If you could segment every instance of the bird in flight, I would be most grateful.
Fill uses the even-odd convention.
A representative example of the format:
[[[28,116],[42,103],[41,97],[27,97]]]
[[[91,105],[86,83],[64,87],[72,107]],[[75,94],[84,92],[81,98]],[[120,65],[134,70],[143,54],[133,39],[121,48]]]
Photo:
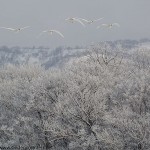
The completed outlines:
[[[12,31],[16,32],[17,33],[25,29],[31,27],[29,26],[24,26],[26,27],[18,28],[13,28],[1,27],[0,28],[6,29]]]
[[[81,18],[77,18],[87,23],[88,24],[93,24],[95,22],[102,20],[104,18],[100,18],[95,20],[88,20]]]
[[[59,35],[63,38],[64,38],[64,35],[60,32],[57,30],[46,30],[42,31],[41,35],[40,33],[38,37],[42,35],[44,33],[50,33],[52,36],[53,33],[57,33]]]
[[[112,29],[113,26],[121,27],[120,26],[118,23],[113,23],[111,24],[103,24],[97,27],[97,29],[103,26],[104,27],[109,28],[107,29]]]
[[[77,22],[81,24],[81,25],[85,27],[84,23],[78,18],[72,17],[70,18],[68,18],[64,20],[68,21],[72,23]]]

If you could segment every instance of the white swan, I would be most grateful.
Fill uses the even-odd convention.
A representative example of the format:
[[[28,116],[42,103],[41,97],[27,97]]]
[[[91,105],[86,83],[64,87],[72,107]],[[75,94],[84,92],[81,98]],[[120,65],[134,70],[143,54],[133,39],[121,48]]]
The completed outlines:
[[[103,24],[97,27],[97,29],[103,26],[104,27],[106,27],[110,29],[114,26],[120,27],[121,26],[117,23],[114,23],[110,24]]]
[[[81,25],[85,27],[84,23],[82,21],[81,22],[79,18],[71,17],[73,18],[68,18],[64,20],[68,21],[72,23],[77,22],[81,24]]]
[[[36,37],[38,37],[42,35],[44,33],[50,33],[52,36],[53,33],[57,33],[59,35],[63,38],[64,38],[64,35],[60,32],[57,30],[44,30],[44,32],[43,30],[41,34],[38,34],[40,35]]]
[[[88,20],[81,18],[77,18],[79,19],[86,22],[86,23],[91,24],[98,21],[102,20],[104,18],[100,18],[95,20]]]
[[[29,26],[24,26],[26,27],[18,28],[13,28],[1,27],[0,28],[6,29],[12,31],[17,32],[17,33],[25,29],[31,27]]]

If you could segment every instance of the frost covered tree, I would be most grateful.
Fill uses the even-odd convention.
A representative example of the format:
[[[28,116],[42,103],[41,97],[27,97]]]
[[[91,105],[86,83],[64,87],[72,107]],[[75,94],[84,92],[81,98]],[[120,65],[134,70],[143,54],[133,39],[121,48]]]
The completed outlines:
[[[150,78],[149,55],[149,51],[146,50],[134,52],[135,56],[129,52],[130,58],[124,57],[122,48],[120,51],[114,50],[111,51],[111,47],[105,44],[90,49],[84,57],[77,58],[70,62],[66,67],[61,70],[56,69],[46,70],[39,66],[30,65],[18,66],[13,66],[9,65],[0,69],[0,126],[0,146],[14,146],[21,145],[25,147],[30,146],[43,146],[42,149],[63,150],[75,150],[79,149],[84,150],[145,150],[150,148],[150,105],[149,101],[150,93]]]

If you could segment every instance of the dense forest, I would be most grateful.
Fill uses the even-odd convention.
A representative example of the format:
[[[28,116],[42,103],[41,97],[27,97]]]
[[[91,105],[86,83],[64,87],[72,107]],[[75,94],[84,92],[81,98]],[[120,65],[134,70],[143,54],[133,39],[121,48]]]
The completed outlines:
[[[84,51],[80,57],[75,57],[66,63],[63,67],[57,68],[46,67],[43,65],[26,63],[24,64],[2,64],[0,70],[0,148],[21,146],[27,149],[58,150],[150,150],[150,49],[146,48],[130,47],[130,50],[121,45],[108,43],[102,43],[95,46],[93,45]],[[59,54],[62,49],[58,49]]]

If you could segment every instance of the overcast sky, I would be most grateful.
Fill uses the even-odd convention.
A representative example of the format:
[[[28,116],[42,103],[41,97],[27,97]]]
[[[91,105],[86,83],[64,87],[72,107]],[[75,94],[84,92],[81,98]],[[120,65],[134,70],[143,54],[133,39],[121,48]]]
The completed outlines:
[[[62,45],[63,46],[88,45],[93,42],[98,42],[107,40],[130,39],[150,38],[150,0],[0,0],[0,26],[10,27],[14,28],[26,26],[31,26],[31,27],[17,34],[4,29],[0,29],[0,45],[15,46],[15,45],[22,46],[41,46],[39,45],[45,46],[54,47]],[[79,17],[87,19],[95,19],[99,18],[104,17],[104,19],[92,25],[87,25],[84,29],[79,23],[71,24],[64,20],[69,17]],[[40,34],[42,30],[47,29],[56,29],[64,34],[65,38],[63,39],[57,35],[51,36],[46,35],[48,34],[44,34],[39,38],[35,37]],[[96,29],[97,26],[103,23],[112,23],[117,21],[120,25],[120,28],[115,27],[113,30],[101,29]]]

